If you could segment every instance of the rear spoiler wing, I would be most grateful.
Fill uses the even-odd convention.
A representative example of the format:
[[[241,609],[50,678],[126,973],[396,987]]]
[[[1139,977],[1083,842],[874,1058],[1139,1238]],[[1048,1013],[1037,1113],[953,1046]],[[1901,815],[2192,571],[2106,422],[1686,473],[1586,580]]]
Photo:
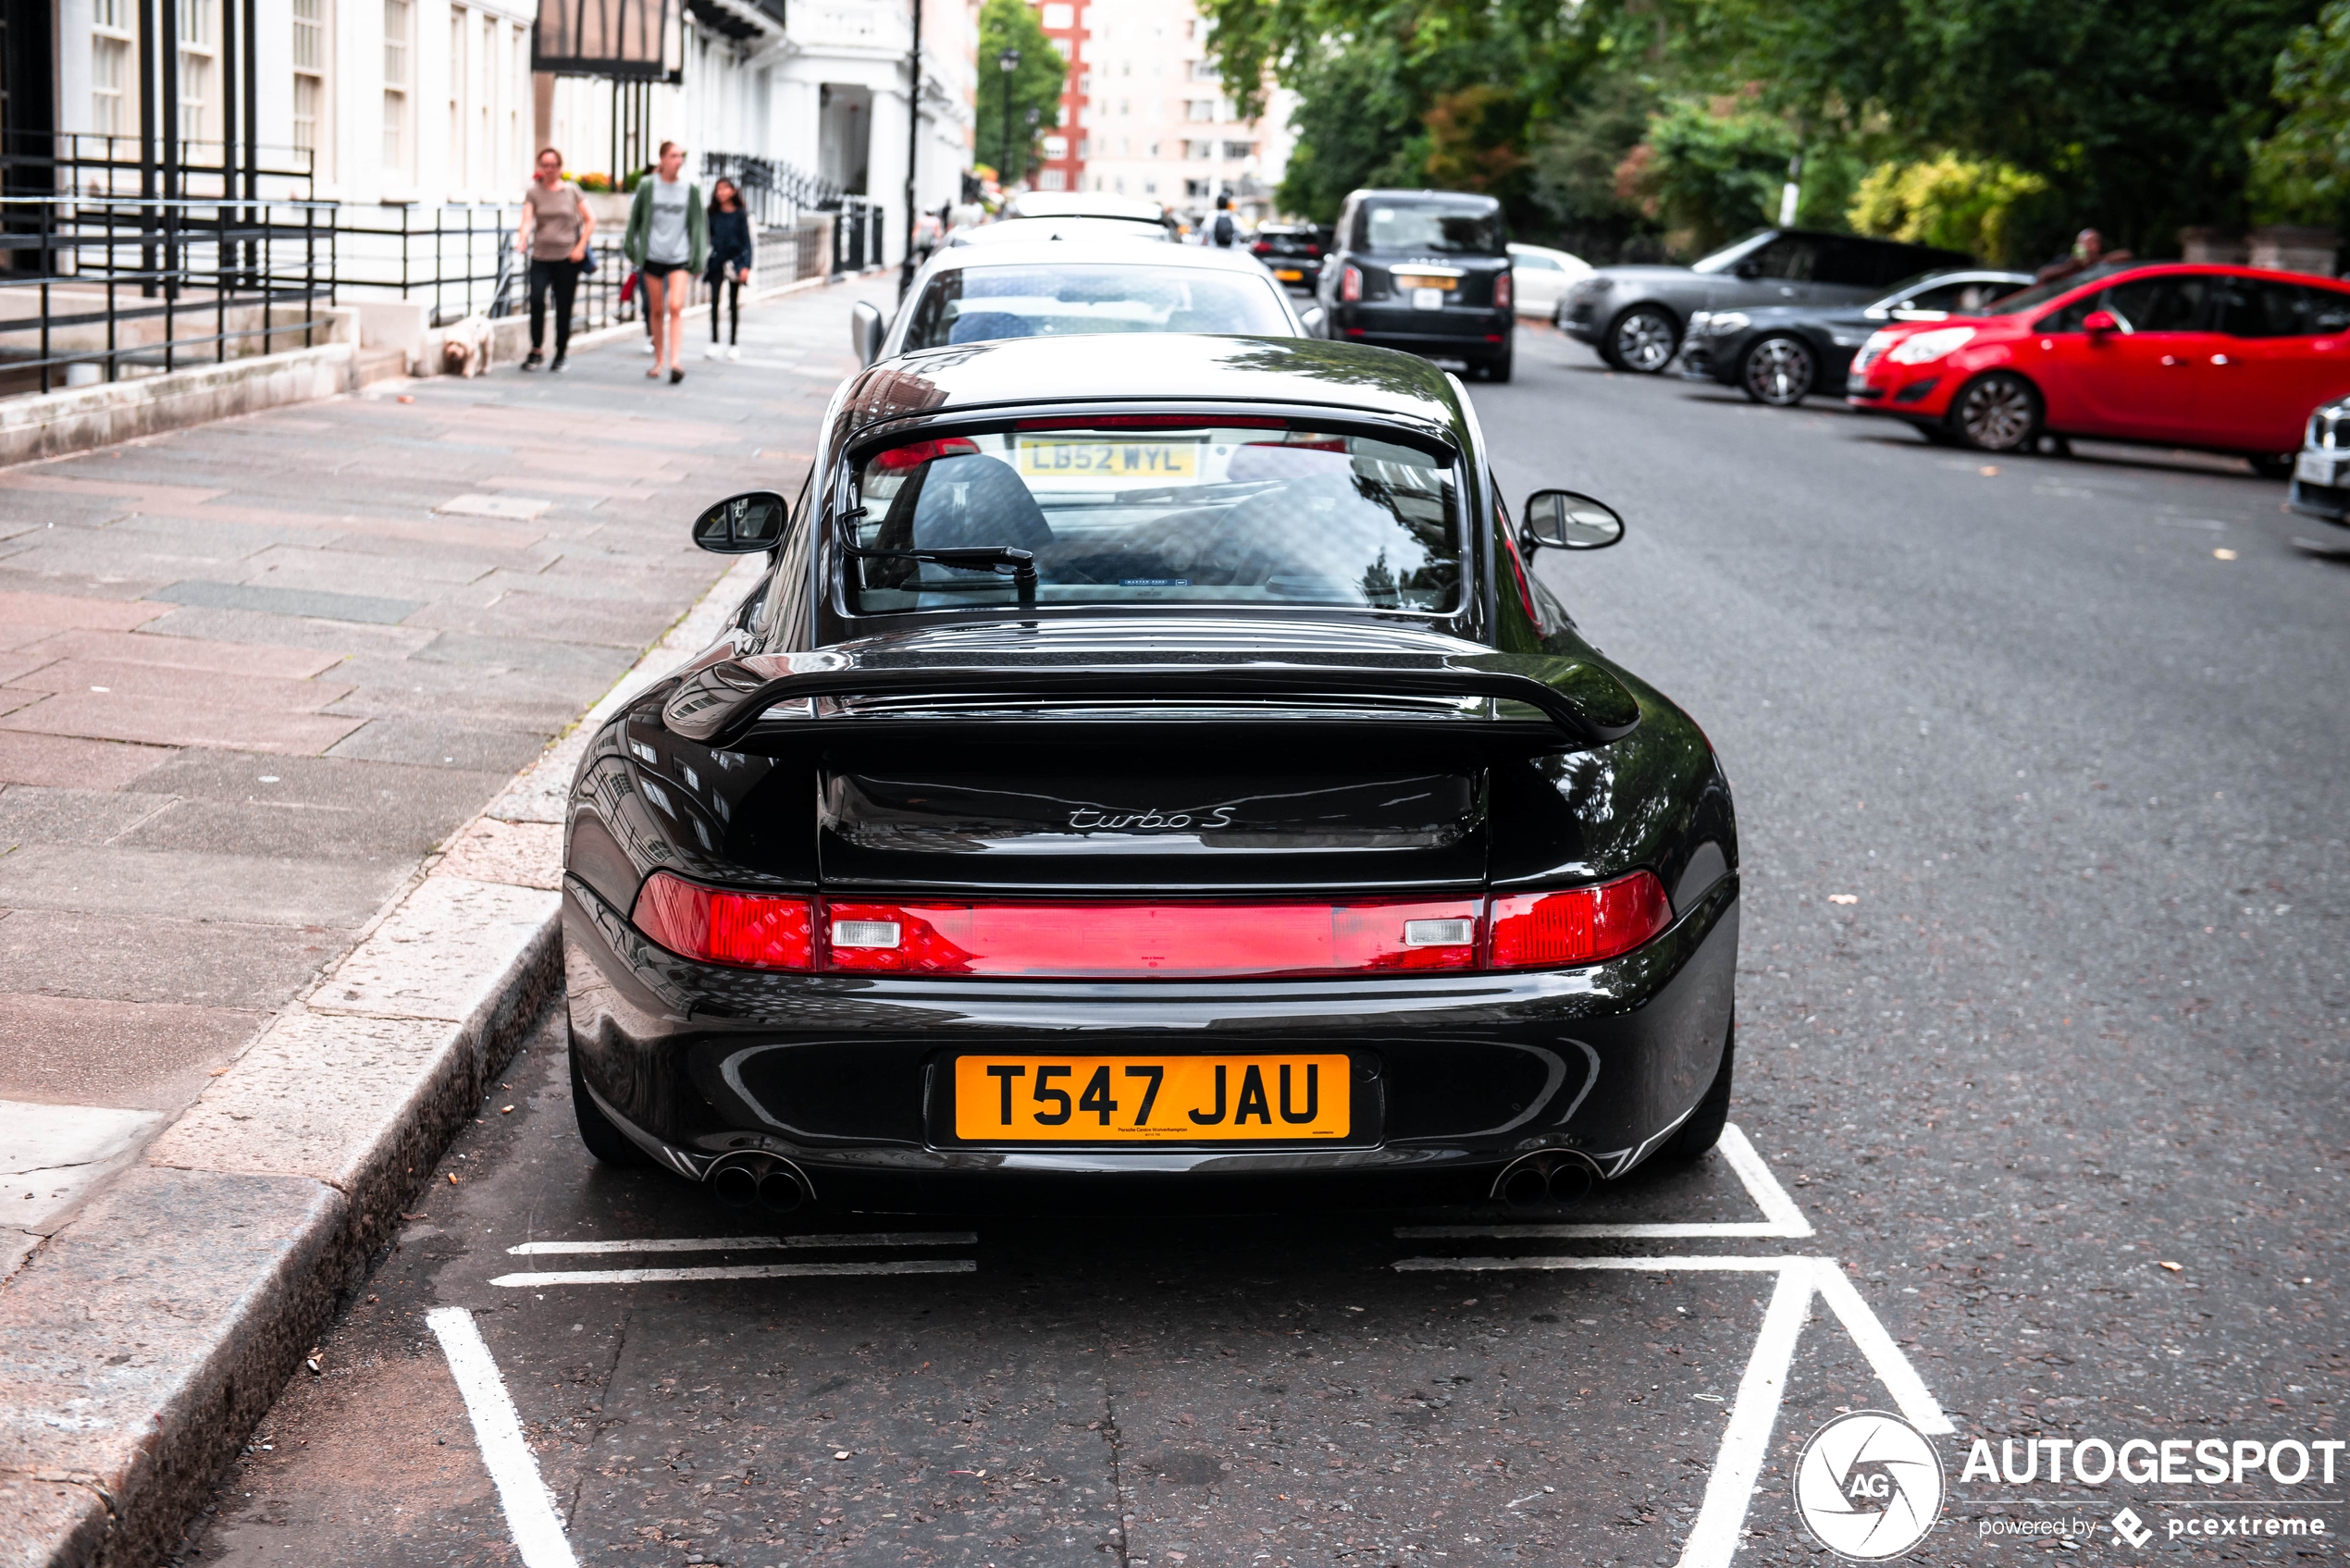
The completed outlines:
[[[1048,654],[997,650],[967,660],[878,649],[866,656],[842,649],[725,658],[689,672],[663,704],[662,722],[673,734],[720,748],[741,740],[772,706],[812,699],[932,696],[948,698],[1187,700],[1315,698],[1336,697],[1493,698],[1525,704],[1570,744],[1589,746],[1615,741],[1638,726],[1639,700],[1608,670],[1584,660],[1540,655],[1288,649],[1269,657],[1221,648],[1059,651]]]

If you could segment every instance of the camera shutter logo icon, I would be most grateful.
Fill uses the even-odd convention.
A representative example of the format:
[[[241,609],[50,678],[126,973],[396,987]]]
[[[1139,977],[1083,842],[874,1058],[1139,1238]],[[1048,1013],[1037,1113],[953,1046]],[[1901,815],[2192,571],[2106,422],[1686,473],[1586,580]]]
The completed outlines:
[[[1877,1411],[1857,1411],[1826,1423],[1812,1435],[1797,1467],[1793,1491],[1797,1511],[1814,1538],[1835,1554],[1853,1561],[1876,1562],[1900,1557],[1923,1540],[1939,1518],[1947,1483],[1940,1458],[1927,1438],[1899,1416]]]

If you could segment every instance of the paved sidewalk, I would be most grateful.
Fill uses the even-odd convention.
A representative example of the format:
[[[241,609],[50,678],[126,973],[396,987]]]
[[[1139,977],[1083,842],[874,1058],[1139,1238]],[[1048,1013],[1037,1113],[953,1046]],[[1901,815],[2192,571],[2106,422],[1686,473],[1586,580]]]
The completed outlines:
[[[483,379],[408,382],[0,474],[0,1278],[12,1272],[105,1173],[128,1160],[281,1009],[344,953],[431,855],[599,697],[720,576],[727,562],[692,549],[686,526],[699,505],[739,488],[797,488],[824,401],[853,363],[846,351],[847,305],[861,293],[886,298],[890,278],[780,298],[745,315],[742,362],[704,362],[699,322],[685,383],[653,385],[634,340],[579,353],[562,378],[501,368]],[[557,828],[524,822],[452,852],[552,867]]]

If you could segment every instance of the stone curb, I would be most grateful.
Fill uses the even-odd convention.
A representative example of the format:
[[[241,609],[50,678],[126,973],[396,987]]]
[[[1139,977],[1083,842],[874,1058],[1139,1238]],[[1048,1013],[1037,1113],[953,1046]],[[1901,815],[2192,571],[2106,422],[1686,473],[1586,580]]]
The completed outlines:
[[[0,1290],[0,1568],[126,1568],[167,1556],[231,1458],[390,1236],[452,1138],[561,987],[558,876],[562,805],[584,747],[600,720],[715,638],[764,561],[743,557],[637,666],[390,902],[340,963],[275,1019],[123,1175],[101,1189]]]

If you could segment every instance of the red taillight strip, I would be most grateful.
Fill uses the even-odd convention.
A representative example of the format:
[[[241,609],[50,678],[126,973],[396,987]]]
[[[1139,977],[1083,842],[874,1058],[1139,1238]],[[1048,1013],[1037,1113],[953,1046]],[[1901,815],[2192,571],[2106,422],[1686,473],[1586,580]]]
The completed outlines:
[[[1375,899],[1343,903],[1236,902],[850,900],[754,895],[704,887],[662,870],[645,881],[631,920],[647,937],[682,957],[736,967],[790,971],[1049,978],[1256,979],[1576,967],[1606,961],[1639,946],[1670,925],[1671,910],[1657,878],[1644,870],[1595,887],[1461,899]]]

